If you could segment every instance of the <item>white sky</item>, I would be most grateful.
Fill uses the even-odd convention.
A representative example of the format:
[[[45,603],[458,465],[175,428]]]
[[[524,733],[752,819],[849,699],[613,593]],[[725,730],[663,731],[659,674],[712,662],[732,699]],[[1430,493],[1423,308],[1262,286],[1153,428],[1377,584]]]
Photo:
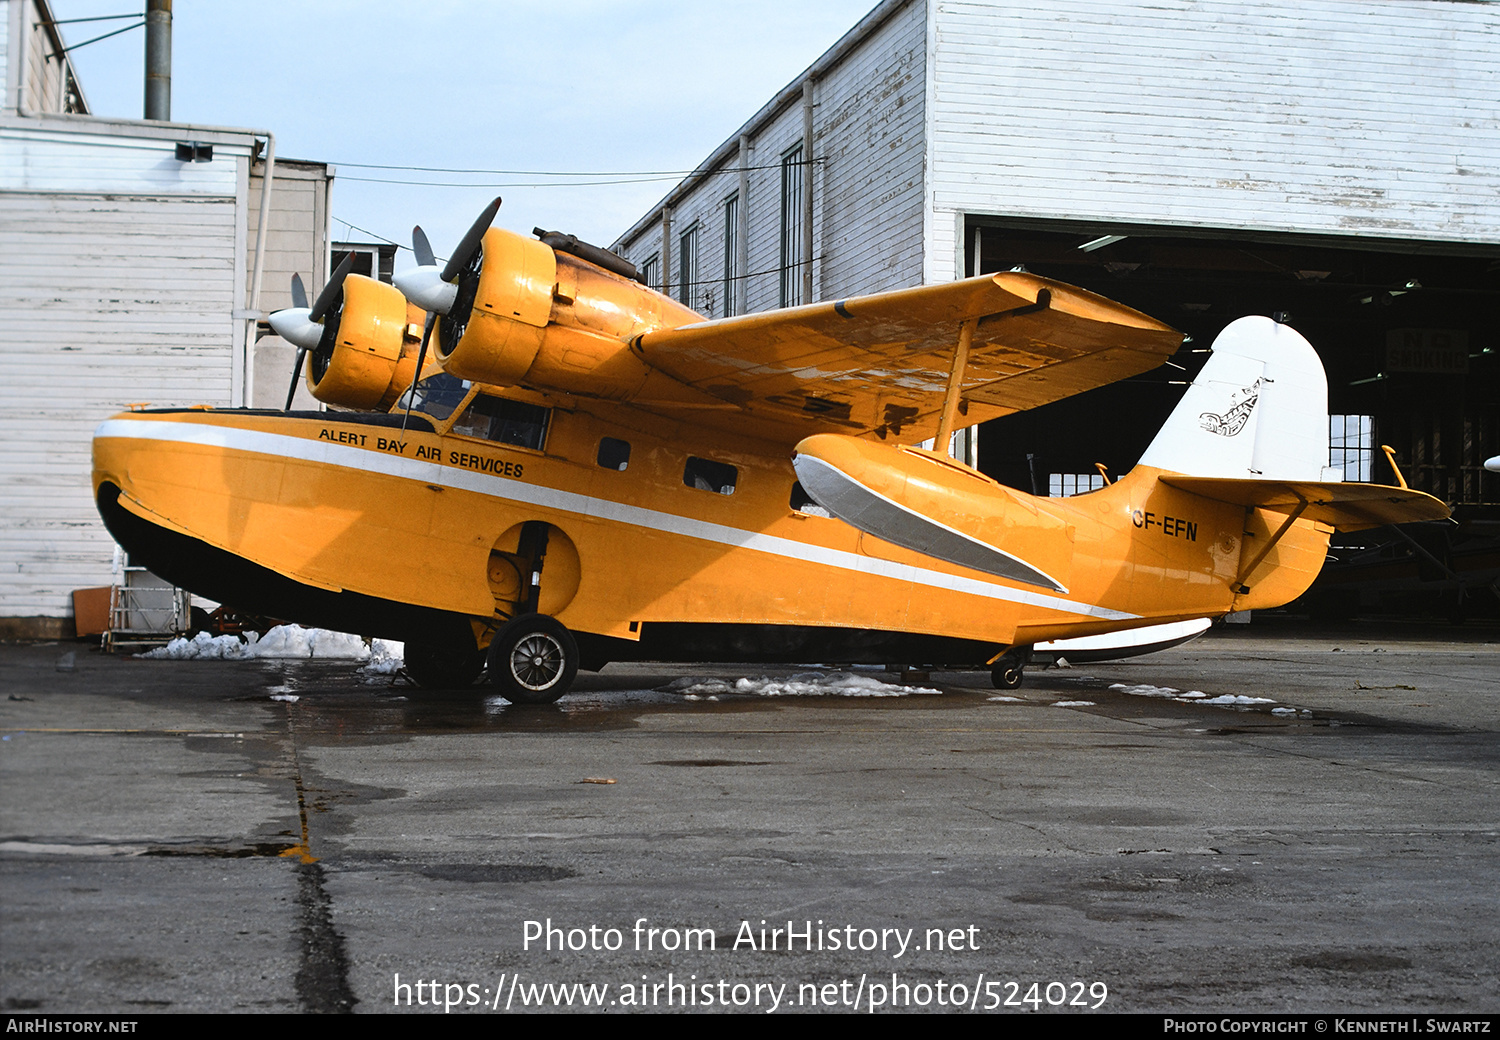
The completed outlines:
[[[272,130],[280,157],[327,161],[338,166],[332,201],[335,238],[366,239],[336,221],[342,220],[407,245],[413,223],[420,223],[443,256],[492,196],[506,199],[496,224],[529,234],[533,226],[561,230],[605,246],[667,192],[678,176],[625,184],[522,187],[548,178],[520,175],[449,175],[358,169],[348,163],[602,174],[690,170],[869,11],[876,0],[635,0],[423,0],[419,3],[390,0],[175,0],[173,27],[172,114],[174,121]],[[84,92],[95,115],[142,117],[144,29],[137,29],[72,52]],[[144,8],[143,0],[52,0],[57,20],[126,13]],[[62,26],[70,46],[129,23],[121,21]],[[446,180],[466,187],[436,187],[354,181],[355,177]],[[398,269],[412,264],[410,252],[400,251]]]

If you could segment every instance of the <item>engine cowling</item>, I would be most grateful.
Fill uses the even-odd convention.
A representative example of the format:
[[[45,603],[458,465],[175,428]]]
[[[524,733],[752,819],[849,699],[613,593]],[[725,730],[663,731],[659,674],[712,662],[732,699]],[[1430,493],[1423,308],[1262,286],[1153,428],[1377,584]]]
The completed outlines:
[[[325,320],[322,338],[312,353],[306,377],[310,392],[319,400],[332,405],[361,410],[388,410],[412,382],[422,327],[421,311],[411,311],[405,297],[391,285],[360,275],[348,275],[343,284],[343,304],[336,314]]]
[[[438,325],[436,354],[445,371],[460,378],[500,386],[523,386],[623,401],[637,394],[654,373],[629,347],[630,340],[643,332],[704,320],[698,313],[629,279],[547,245],[495,227],[485,232],[481,253],[459,277],[455,304]]]

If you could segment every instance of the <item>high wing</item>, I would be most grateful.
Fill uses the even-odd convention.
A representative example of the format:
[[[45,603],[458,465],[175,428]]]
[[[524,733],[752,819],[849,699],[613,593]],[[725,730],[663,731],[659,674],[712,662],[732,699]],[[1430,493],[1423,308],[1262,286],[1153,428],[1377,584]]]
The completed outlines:
[[[961,281],[717,320],[645,333],[633,345],[645,362],[702,392],[797,433],[835,432],[915,443],[935,436],[964,323],[973,322],[955,429],[1035,407],[1156,368],[1180,346],[1183,335],[1145,315],[1091,293],[1030,274],[1006,272]]]

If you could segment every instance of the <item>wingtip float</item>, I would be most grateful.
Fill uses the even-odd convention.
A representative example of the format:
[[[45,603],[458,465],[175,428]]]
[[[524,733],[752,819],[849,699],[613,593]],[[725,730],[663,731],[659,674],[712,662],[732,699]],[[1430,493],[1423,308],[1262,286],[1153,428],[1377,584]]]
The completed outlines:
[[[133,557],[177,585],[257,613],[407,642],[407,669],[422,686],[466,686],[484,671],[510,700],[545,703],[565,693],[577,671],[613,660],[828,660],[992,667],[997,685],[1016,685],[1033,644],[1214,616],[1289,602],[1317,576],[1332,527],[1444,517],[1444,504],[1408,489],[1341,484],[1327,471],[1326,385],[1316,354],[1296,332],[1262,317],[1235,321],[1137,468],[1104,489],[1072,498],[1033,498],[918,443],[1154,368],[1182,339],[1166,325],[1084,291],[1019,272],[711,321],[643,285],[626,262],[556,232],[532,240],[492,227],[496,199],[440,268],[424,233],[413,231],[419,266],[389,286],[341,270],[308,306],[304,290],[271,323],[303,357],[312,395],[351,412],[167,409],[121,413],[101,424],[94,441],[94,491],[108,529]]]

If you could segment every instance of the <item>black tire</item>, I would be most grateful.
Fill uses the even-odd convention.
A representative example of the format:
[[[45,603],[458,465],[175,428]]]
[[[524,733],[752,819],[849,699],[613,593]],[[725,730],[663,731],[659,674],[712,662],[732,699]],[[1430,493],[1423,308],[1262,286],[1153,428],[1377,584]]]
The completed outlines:
[[[992,684],[997,689],[1015,689],[1021,687],[1024,676],[1024,668],[1031,658],[1031,646],[1009,650],[997,660],[991,672]]]
[[[406,642],[404,652],[403,670],[422,689],[464,689],[472,686],[484,667],[485,655],[476,648],[468,651],[431,644]]]
[[[547,615],[531,614],[515,618],[498,630],[490,643],[487,659],[489,680],[507,700],[520,704],[551,704],[569,691],[577,673],[580,657],[575,639],[562,624]]]
[[[1016,689],[1022,685],[1025,670],[1019,664],[1009,663],[1001,663],[996,665],[991,674],[993,686],[998,689]]]

